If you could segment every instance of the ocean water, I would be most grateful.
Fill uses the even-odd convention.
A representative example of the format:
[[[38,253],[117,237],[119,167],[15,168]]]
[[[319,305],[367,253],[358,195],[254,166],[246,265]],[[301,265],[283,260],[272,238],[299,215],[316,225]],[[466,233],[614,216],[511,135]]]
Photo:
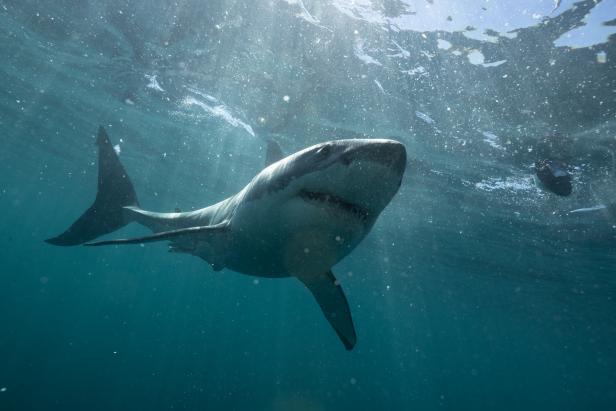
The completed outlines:
[[[614,410],[616,399],[616,1],[290,0],[0,1],[0,216],[0,410],[525,410]],[[355,349],[346,351],[305,288],[295,279],[267,279],[213,270],[197,257],[167,253],[165,244],[119,247],[54,247],[42,241],[65,230],[93,201],[97,176],[95,134],[99,125],[105,126],[145,208],[160,211],[196,209],[217,202],[240,190],[263,166],[267,139],[275,139],[286,154],[335,138],[393,138],[405,144],[409,160],[402,186],[362,244],[334,268],[348,298],[359,338]],[[540,156],[566,159],[573,177],[573,194],[560,198],[537,183],[532,165]],[[134,224],[109,237],[142,235],[148,231]]]

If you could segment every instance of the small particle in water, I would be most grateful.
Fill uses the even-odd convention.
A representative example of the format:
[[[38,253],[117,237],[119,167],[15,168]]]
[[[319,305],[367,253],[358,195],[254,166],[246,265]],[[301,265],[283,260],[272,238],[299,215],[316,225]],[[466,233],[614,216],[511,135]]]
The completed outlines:
[[[119,353],[117,351],[113,351],[113,354],[116,355]]]
[[[254,285],[258,285],[259,284],[259,280],[258,279],[254,279],[253,282]]]
[[[597,53],[596,56],[597,63],[603,64],[607,62],[607,54],[605,51],[601,51]]]
[[[415,114],[417,117],[423,121],[428,124],[432,124],[435,122],[431,117],[424,113],[419,111],[416,111]]]
[[[157,75],[147,75],[146,73],[145,78],[149,80],[149,82],[146,86],[146,87],[160,92],[164,92],[165,91],[160,85],[157,79]]]
[[[343,239],[339,236],[336,236],[335,239],[337,242],[341,242],[342,240]]]
[[[7,387],[1,387],[0,390],[0,392],[6,392],[7,391]]]
[[[40,278],[40,282],[43,284],[47,284],[49,280],[48,277],[44,276]]]
[[[386,290],[390,290],[390,285],[386,285]]]
[[[283,96],[283,99],[285,102],[289,102],[290,98],[288,95],[284,95],[286,96]]]
[[[310,251],[310,249],[308,248],[304,248],[304,253],[309,253]]]
[[[350,382],[351,385],[355,385],[357,382],[356,378],[352,378],[351,377]]]
[[[135,104],[134,101],[133,102],[130,98],[126,98],[125,101],[125,103],[129,105],[133,105]]]
[[[121,149],[119,144],[117,144],[113,146],[115,152],[119,155],[121,153]]]

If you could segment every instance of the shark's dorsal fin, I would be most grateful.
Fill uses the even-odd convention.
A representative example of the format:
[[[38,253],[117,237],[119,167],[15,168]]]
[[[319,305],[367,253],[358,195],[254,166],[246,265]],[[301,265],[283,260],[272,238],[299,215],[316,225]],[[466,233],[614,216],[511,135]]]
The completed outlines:
[[[265,163],[264,167],[266,167],[273,163],[274,163],[284,158],[284,154],[281,149],[277,142],[271,139],[267,139],[267,149],[266,154]]]
[[[312,293],[327,319],[334,329],[347,350],[352,350],[356,343],[356,335],[348,302],[342,288],[337,280],[331,270],[326,273],[315,276],[298,276],[298,278]]]
[[[140,244],[159,241],[170,241],[169,251],[174,252],[181,252],[193,254],[203,258],[210,264],[215,271],[221,270],[225,267],[225,263],[229,247],[228,246],[230,235],[230,223],[228,219],[218,224],[206,226],[189,227],[161,232],[146,236],[124,239],[107,240],[84,244],[88,246],[117,245],[130,244]]]

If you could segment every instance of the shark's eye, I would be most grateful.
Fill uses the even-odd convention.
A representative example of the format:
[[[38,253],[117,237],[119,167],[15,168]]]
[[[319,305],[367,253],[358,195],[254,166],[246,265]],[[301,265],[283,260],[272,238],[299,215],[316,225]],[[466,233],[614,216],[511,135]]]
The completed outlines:
[[[331,150],[331,146],[329,145],[324,145],[317,150],[316,154],[317,154],[323,157],[327,156],[330,152]]]

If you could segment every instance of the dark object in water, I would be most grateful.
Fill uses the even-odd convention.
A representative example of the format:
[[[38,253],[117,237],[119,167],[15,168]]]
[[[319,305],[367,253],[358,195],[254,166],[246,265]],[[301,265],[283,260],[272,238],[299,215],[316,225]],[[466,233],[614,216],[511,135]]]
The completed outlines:
[[[556,194],[562,196],[567,196],[571,194],[572,190],[571,177],[567,169],[567,165],[563,162],[555,160],[544,159],[542,160],[538,160],[535,164],[535,169],[537,176],[544,186],[546,188]]]

